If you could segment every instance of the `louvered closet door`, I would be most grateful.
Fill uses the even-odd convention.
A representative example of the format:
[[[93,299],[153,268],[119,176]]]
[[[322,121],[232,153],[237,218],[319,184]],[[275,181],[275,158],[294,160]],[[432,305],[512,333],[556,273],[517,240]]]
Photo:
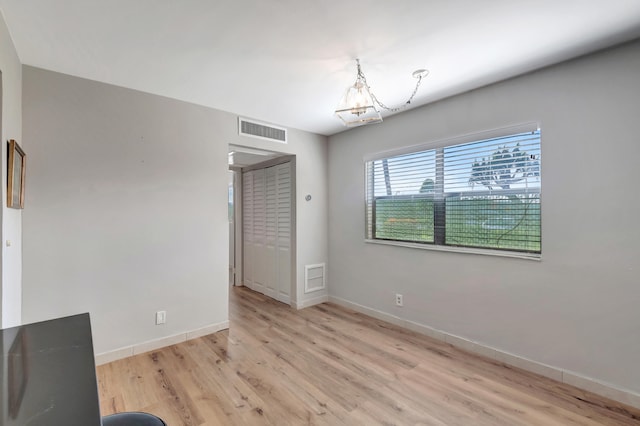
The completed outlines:
[[[292,197],[291,166],[290,162],[274,167],[276,177],[277,199],[277,239],[276,243],[277,257],[277,299],[285,303],[290,303],[291,295],[291,258],[292,234],[291,230],[292,220]]]
[[[265,284],[268,265],[266,259],[266,250],[265,246],[266,234],[266,199],[265,176],[265,170],[261,169],[253,171],[254,175],[253,186],[253,234],[254,238],[253,245],[254,264],[253,289],[265,294]]]
[[[265,170],[265,186],[266,190],[265,205],[265,260],[264,293],[270,297],[277,298],[277,224],[277,194],[276,167],[270,167]]]
[[[253,172],[245,172],[242,176],[242,196],[243,200],[242,204],[243,230],[243,280],[245,285],[253,289],[253,266],[255,262],[253,251],[253,243],[254,239],[253,234]]]
[[[244,262],[244,283],[249,287],[273,298],[289,304],[291,291],[292,219],[292,198],[291,167],[289,163],[243,173],[243,222]]]

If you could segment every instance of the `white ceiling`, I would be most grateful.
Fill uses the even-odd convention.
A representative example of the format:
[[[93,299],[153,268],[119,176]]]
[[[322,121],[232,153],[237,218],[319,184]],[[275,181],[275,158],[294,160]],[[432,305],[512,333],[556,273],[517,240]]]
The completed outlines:
[[[381,101],[390,106],[404,103],[416,83],[410,73],[422,67],[431,70],[411,107],[420,105],[640,36],[640,0],[312,0],[0,0],[0,6],[22,63],[208,106],[259,120],[327,135],[345,130],[332,112],[346,89],[355,79],[355,58],[359,58],[370,85]]]

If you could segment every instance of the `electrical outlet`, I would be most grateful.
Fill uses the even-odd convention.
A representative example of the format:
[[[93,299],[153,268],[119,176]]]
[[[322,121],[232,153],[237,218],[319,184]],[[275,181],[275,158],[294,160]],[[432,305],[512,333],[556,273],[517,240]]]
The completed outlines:
[[[403,295],[401,294],[396,294],[395,296],[395,300],[396,306],[402,307],[403,305]]]
[[[156,325],[165,324],[166,322],[166,311],[157,311],[156,314]]]

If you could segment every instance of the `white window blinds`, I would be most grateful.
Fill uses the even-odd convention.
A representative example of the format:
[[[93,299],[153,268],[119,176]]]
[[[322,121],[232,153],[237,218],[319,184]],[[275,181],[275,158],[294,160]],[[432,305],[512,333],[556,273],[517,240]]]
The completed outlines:
[[[534,253],[541,253],[540,224],[540,203],[541,187],[540,164],[541,159],[540,130],[392,156],[366,162],[367,184],[367,238],[372,239],[466,247],[484,248]]]

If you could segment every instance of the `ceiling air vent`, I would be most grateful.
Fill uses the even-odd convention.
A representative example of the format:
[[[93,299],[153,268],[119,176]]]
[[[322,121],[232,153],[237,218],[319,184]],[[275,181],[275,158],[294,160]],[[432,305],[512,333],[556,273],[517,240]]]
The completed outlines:
[[[260,122],[252,121],[239,117],[239,134],[241,135],[283,143],[287,143],[287,129]]]

